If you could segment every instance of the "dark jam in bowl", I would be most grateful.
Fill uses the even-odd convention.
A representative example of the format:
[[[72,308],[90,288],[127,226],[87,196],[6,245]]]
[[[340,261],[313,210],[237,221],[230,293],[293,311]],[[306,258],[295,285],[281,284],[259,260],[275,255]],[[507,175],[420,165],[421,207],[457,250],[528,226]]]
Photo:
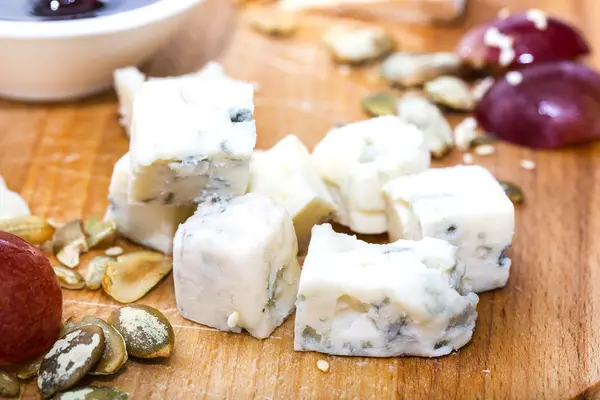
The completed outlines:
[[[132,10],[146,6],[155,3],[160,0],[0,0],[0,20],[25,21],[48,21],[72,19],[92,18],[109,15]]]

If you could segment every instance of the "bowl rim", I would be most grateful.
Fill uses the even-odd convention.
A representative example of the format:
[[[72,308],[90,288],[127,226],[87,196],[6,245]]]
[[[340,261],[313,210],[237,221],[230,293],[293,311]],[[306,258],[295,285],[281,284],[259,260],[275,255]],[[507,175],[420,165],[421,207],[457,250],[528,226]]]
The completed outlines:
[[[47,39],[102,35],[120,32],[134,29],[161,21],[185,12],[206,0],[157,0],[156,2],[131,10],[103,16],[73,20],[45,21],[26,21],[0,20],[0,38],[29,39]]]

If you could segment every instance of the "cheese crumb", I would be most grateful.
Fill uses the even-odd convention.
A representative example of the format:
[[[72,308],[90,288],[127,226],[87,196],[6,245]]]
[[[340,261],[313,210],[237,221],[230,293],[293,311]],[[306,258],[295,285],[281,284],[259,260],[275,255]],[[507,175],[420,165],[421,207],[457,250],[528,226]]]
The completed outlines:
[[[490,155],[495,153],[495,149],[493,145],[485,144],[487,145],[481,145],[476,147],[474,151],[477,155],[484,156]]]
[[[116,256],[122,255],[124,252],[123,248],[119,247],[120,246],[116,246],[114,247],[109,248],[105,251],[105,255],[113,257]]]
[[[228,317],[227,322],[228,327],[232,328],[236,327],[239,321],[239,313],[236,311],[235,311]]]
[[[466,153],[464,154],[463,155],[463,163],[467,165],[473,164],[473,157],[471,153]]]
[[[536,168],[536,164],[534,161],[525,159],[520,161],[520,166],[525,169],[529,170],[533,170]]]
[[[476,120],[472,117],[467,117],[460,123],[456,126],[454,130],[454,134],[455,144],[458,150],[463,152],[468,150],[470,146],[471,141],[476,137],[477,133],[477,129],[478,125]]]
[[[500,50],[499,61],[500,66],[507,66],[511,64],[515,58],[516,54],[513,45],[514,39],[511,37],[500,32],[500,30],[496,27],[491,27],[486,30],[484,37],[484,44],[488,46],[497,48]]]
[[[505,19],[509,18],[511,13],[509,8],[507,7],[503,7],[505,8],[500,9],[497,15],[499,19],[505,20]]]
[[[328,372],[330,367],[328,362],[324,360],[319,360],[316,365],[318,369],[324,372]]]
[[[486,374],[490,374],[492,372],[490,370],[484,369],[486,370],[481,371]]]
[[[536,9],[532,9],[526,12],[526,18],[534,24],[537,29],[542,30],[546,30],[548,26],[548,22],[546,14],[542,10]]]
[[[506,74],[506,79],[509,84],[513,86],[518,86],[523,80],[523,76],[521,72],[517,71],[511,71]]]

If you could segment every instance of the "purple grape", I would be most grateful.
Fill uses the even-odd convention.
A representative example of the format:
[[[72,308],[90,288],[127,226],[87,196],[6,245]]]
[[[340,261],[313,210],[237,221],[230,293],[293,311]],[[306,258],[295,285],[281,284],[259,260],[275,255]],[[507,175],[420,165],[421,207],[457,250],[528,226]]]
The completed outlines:
[[[68,16],[86,13],[96,10],[102,6],[102,2],[99,0],[35,0],[34,11],[35,14],[43,16]]]
[[[569,61],[546,63],[527,67],[519,71],[512,71],[496,82],[479,103],[476,109],[476,117],[480,126],[488,132],[506,141],[535,148],[556,148],[589,141],[600,138],[600,74],[584,65]]]
[[[489,69],[493,72],[500,72],[527,65],[548,61],[573,60],[589,53],[590,49],[582,35],[574,28],[566,23],[555,18],[547,17],[540,10],[530,10],[529,12],[515,15],[504,19],[497,19],[489,23],[477,26],[466,33],[459,43],[457,51],[466,63],[477,69]]]

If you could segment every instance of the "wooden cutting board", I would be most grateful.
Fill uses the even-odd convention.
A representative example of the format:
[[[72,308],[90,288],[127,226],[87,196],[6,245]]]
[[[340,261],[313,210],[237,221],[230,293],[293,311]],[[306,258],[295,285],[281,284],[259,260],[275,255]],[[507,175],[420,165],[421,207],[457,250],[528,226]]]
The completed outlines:
[[[476,157],[476,162],[489,168],[498,177],[522,185],[528,201],[517,209],[512,275],[506,288],[481,295],[478,323],[471,344],[452,355],[436,359],[408,358],[375,359],[334,357],[293,351],[293,317],[263,342],[244,334],[227,334],[186,321],[177,312],[170,276],[140,302],[160,308],[175,326],[176,352],[170,360],[155,362],[130,361],[118,376],[90,380],[85,383],[114,385],[131,393],[134,399],[423,399],[568,399],[600,379],[600,166],[600,145],[557,151],[537,151],[500,144],[493,156]],[[360,108],[360,97],[385,86],[374,78],[372,67],[347,70],[335,66],[318,40],[319,33],[335,20],[317,16],[305,17],[298,35],[285,41],[265,37],[248,29],[244,15],[235,15],[228,1],[213,0],[204,5],[183,32],[148,68],[155,74],[175,74],[191,71],[212,57],[222,61],[230,75],[260,84],[256,99],[259,148],[267,148],[288,133],[298,134],[311,149],[333,124],[365,118]],[[58,220],[104,214],[112,165],[128,150],[128,142],[117,122],[117,102],[112,93],[82,101],[57,105],[35,105],[0,101],[0,174],[5,177],[10,188],[22,192],[34,213]],[[464,27],[388,26],[403,50],[451,50],[467,27],[493,17],[503,5],[519,11],[537,6],[575,22],[586,34],[593,47],[600,52],[600,0],[472,0]],[[65,291],[64,317],[88,313],[106,317],[118,304],[100,291]],[[23,388],[22,398],[33,399],[39,395],[33,381]],[[538,169],[530,172],[519,167],[520,159],[535,160]],[[454,165],[461,160],[457,153],[437,165]],[[315,364],[325,358],[332,368],[325,374]],[[589,63],[600,68],[600,56],[593,56]]]

